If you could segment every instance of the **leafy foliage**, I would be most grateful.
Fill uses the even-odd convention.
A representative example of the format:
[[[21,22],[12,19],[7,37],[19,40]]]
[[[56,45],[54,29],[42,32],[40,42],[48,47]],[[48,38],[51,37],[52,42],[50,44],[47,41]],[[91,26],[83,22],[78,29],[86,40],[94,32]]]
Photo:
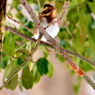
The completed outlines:
[[[39,71],[40,75],[47,74],[48,72],[48,62],[45,58],[41,58],[36,62],[38,73]]]
[[[74,85],[74,89],[75,93],[79,93],[79,90],[82,78],[81,77],[77,77],[77,81]]]
[[[33,84],[33,76],[31,72],[30,71],[28,66],[27,66],[23,68],[22,75],[22,83],[25,88],[28,89],[32,88]]]
[[[58,37],[60,41],[60,45],[65,48],[72,51],[76,52],[95,62],[95,21],[94,17],[95,11],[95,0],[71,0],[70,5],[68,10],[67,15],[64,21],[64,23],[60,28],[60,30],[58,34]],[[3,47],[2,56],[3,56],[0,61],[0,69],[5,69],[3,80],[5,80],[22,64],[29,54],[32,49],[34,45],[34,43],[32,43],[26,40],[21,38],[18,36],[11,33],[5,30],[4,35]],[[28,62],[25,67],[24,65],[20,79],[19,80],[18,75],[14,76],[6,86],[7,90],[8,89],[14,90],[15,89],[18,84],[21,91],[23,87],[26,89],[31,89],[33,85],[37,83],[43,75],[47,75],[50,79],[52,77],[54,70],[52,63],[48,59],[49,53],[45,48],[45,47],[41,45],[41,46],[38,47],[43,51],[44,57],[38,59],[33,65],[32,70],[30,68]],[[22,23],[26,26],[32,30],[34,30],[34,24],[27,16],[26,18],[22,12],[22,8],[21,8],[19,0],[12,0],[11,7],[12,5],[12,9],[7,13],[13,17],[14,16]],[[29,4],[35,4],[35,6],[39,9],[35,10],[39,13],[45,2],[48,1],[50,4],[52,1],[55,2],[55,6],[57,9],[57,13],[61,14],[63,10],[63,6],[65,1],[69,1],[68,0],[27,0]],[[94,71],[93,67],[89,64],[79,59],[73,58],[76,63],[86,72],[93,70]],[[23,27],[21,26],[17,27],[15,24],[7,23],[5,23],[13,27],[18,30],[22,33],[30,37],[34,34],[31,33]],[[82,79],[79,77],[78,76],[76,84],[74,85],[74,89],[75,93],[78,93],[79,91],[80,84]],[[63,57],[61,55],[57,54],[56,53],[56,58],[58,58],[62,63],[65,61]],[[11,10],[15,8],[16,14],[14,15]],[[72,74],[76,74],[72,71],[71,72]],[[32,62],[32,60],[29,61]]]

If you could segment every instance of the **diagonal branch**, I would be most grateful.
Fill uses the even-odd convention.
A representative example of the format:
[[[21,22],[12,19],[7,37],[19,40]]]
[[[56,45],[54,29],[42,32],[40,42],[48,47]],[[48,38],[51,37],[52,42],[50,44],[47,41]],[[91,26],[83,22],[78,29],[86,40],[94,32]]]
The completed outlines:
[[[22,26],[33,34],[33,31],[20,22],[15,19],[14,19],[11,17],[7,15],[8,18],[13,21],[17,23]]]
[[[9,31],[21,37],[22,38],[23,38],[32,42],[36,42],[36,39],[35,39],[23,34],[15,29],[8,26],[5,26],[5,30],[8,31]],[[89,63],[94,66],[95,66],[95,63],[92,61],[76,53],[65,49],[67,52],[68,53],[77,57]],[[53,48],[55,47],[51,44],[43,41],[40,41],[40,45],[48,46],[49,47]]]
[[[20,1],[27,11],[31,17],[34,21],[35,24],[38,25],[40,32],[41,34],[42,32],[48,42],[50,42],[59,52],[66,60],[68,64],[69,65],[70,65],[73,70],[80,76],[83,77],[86,81],[87,82],[90,84],[88,85],[91,85],[94,90],[95,88],[95,83],[91,80],[90,80],[84,72],[76,65],[67,53],[65,49],[61,47],[60,46],[52,37],[48,34],[42,26],[39,19],[37,17],[35,13],[28,3],[27,2],[26,0],[20,0]],[[85,79],[84,76],[90,81],[92,81],[90,83]]]
[[[14,71],[7,79],[7,80],[4,81],[2,87],[1,85],[0,90],[2,90],[2,88],[6,86],[10,81],[22,68],[23,67],[24,67],[29,60],[31,60],[32,57],[38,46],[40,42],[40,39],[42,38],[39,37],[34,46],[30,54],[26,59],[19,67],[19,68]]]

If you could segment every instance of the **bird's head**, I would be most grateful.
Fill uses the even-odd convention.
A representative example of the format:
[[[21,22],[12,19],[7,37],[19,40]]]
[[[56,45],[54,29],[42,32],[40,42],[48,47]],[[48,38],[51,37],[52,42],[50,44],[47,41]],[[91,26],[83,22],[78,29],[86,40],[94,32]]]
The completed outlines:
[[[41,14],[43,16],[47,16],[56,17],[56,8],[53,8],[55,7],[49,4],[45,4],[43,10]]]

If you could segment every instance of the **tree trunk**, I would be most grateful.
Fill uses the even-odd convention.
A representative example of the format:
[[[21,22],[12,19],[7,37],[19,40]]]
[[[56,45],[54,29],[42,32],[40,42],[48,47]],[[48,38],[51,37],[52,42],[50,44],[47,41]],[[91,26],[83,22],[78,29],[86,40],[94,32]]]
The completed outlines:
[[[3,35],[4,27],[5,16],[6,12],[6,6],[7,0],[0,0],[0,54],[1,56],[2,43],[3,36],[2,38]]]

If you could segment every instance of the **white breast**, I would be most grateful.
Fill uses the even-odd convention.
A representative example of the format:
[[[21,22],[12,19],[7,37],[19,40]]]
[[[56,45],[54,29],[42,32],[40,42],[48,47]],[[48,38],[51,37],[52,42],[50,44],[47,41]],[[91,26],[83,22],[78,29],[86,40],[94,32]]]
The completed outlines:
[[[43,19],[42,24],[44,28],[46,28],[46,32],[53,38],[58,34],[59,30],[58,23],[57,22],[51,25],[47,28],[45,27],[49,26],[48,25],[45,19]],[[33,36],[33,38],[38,39],[39,35],[39,29],[37,33],[37,34]],[[46,41],[45,37],[43,36],[41,40]],[[52,22],[57,21],[57,19],[56,19]]]

